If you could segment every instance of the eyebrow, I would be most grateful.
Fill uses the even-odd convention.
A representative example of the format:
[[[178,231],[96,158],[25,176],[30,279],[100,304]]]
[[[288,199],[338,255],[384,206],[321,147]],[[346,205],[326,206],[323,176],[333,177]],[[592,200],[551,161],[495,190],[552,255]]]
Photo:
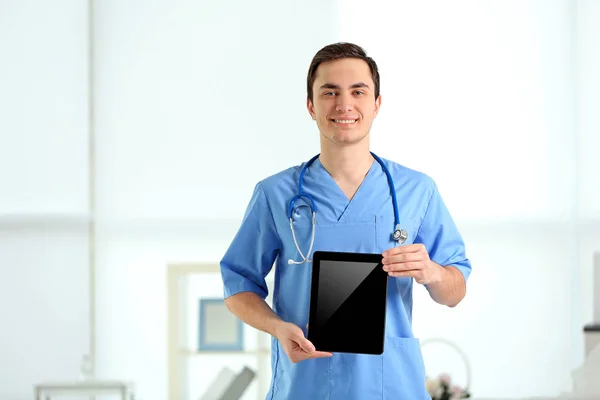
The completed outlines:
[[[322,89],[334,89],[339,90],[340,86],[335,84],[329,83],[325,83],[319,88]],[[354,84],[350,86],[350,89],[363,88],[365,88],[370,89],[368,85],[362,82],[360,82]]]

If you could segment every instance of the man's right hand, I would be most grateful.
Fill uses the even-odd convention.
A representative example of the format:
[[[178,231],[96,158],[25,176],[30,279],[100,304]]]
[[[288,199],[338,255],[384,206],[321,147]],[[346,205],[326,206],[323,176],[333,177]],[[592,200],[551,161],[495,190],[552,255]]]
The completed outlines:
[[[299,327],[294,324],[286,322],[281,322],[281,324],[277,327],[275,335],[292,363],[296,363],[307,359],[327,357],[331,357],[333,353],[316,351],[314,345],[309,340],[305,338],[304,333]]]

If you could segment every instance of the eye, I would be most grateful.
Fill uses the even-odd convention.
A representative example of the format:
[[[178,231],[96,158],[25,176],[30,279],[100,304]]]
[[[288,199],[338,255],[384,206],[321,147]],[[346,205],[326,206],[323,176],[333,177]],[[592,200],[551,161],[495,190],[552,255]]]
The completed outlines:
[[[364,95],[365,93],[365,92],[361,90],[359,90],[355,91],[355,94],[358,95]]]
[[[335,96],[335,93],[333,92],[326,92],[325,91],[324,96]]]

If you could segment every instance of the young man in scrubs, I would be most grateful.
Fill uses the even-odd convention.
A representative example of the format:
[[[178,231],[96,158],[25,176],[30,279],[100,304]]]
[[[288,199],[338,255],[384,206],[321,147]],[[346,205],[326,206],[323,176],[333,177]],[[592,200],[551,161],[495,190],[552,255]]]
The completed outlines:
[[[370,131],[381,105],[377,64],[358,46],[346,42],[323,47],[313,58],[307,77],[307,108],[320,133],[320,155],[307,168],[302,180],[303,191],[314,199],[317,211],[313,251],[308,255],[312,234],[311,203],[305,197],[296,201],[292,212],[294,235],[291,230],[288,209],[291,199],[298,194],[300,172],[306,163],[284,170],[257,183],[240,227],[221,263],[225,302],[230,311],[246,323],[272,336],[272,379],[267,399],[329,399],[333,400],[366,399],[418,400],[430,398],[425,389],[425,372],[419,344],[412,331],[412,292],[414,283],[425,285],[432,299],[453,308],[464,298],[471,265],[466,256],[464,243],[432,179],[424,174],[388,160],[382,160],[394,182],[401,225],[408,235],[400,246],[393,237],[395,217],[390,188],[385,171],[370,151]],[[385,348],[382,355],[319,352],[305,337],[309,311],[311,262],[303,262],[316,250],[379,253],[383,255],[384,270],[388,272],[388,289]],[[267,288],[265,277],[275,267],[275,283],[272,309],[266,304]]]

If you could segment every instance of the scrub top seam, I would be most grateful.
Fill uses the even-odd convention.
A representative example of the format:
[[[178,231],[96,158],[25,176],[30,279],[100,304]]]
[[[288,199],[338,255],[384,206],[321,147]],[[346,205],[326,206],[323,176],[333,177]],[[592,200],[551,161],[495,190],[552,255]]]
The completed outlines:
[[[419,227],[415,235],[415,239],[419,236],[422,227],[429,210],[433,197],[437,191],[437,186],[434,181],[433,186],[433,190],[431,195],[428,201],[427,206],[423,215],[423,219],[419,225]]]
[[[272,377],[271,394],[270,400],[273,400],[273,396],[275,395],[276,388],[277,371],[279,360],[279,347],[276,342],[275,355],[275,364],[273,373]]]
[[[379,252],[388,250],[384,248],[384,241],[380,239],[380,235],[382,234],[383,224],[383,218],[378,217],[380,216],[375,215],[374,219],[375,219],[374,223],[375,229],[375,244],[378,251]]]
[[[381,374],[381,386],[382,392],[381,390],[382,396],[382,400],[383,400],[385,395],[384,394],[384,366],[383,353],[381,356],[381,367],[382,365]]]
[[[329,394],[328,399],[331,400],[332,393],[333,389],[332,378],[332,358],[329,358],[328,361],[328,367],[329,385]]]
[[[265,198],[265,203],[266,201],[267,208],[271,217],[271,220],[273,223],[274,228],[277,235],[277,239],[279,244],[279,250],[283,249],[283,244],[281,238],[272,210],[269,200],[269,199],[265,192],[261,182],[260,183],[259,181],[258,186],[261,192]]]
[[[265,192],[261,181],[258,185],[260,191],[265,198],[266,205],[272,221],[279,245],[279,250],[283,249],[283,244],[277,227],[269,200],[269,199]],[[275,350],[275,363],[272,378],[271,396],[271,400],[272,400],[275,394],[276,388],[277,371],[279,362],[279,347],[276,341]]]

